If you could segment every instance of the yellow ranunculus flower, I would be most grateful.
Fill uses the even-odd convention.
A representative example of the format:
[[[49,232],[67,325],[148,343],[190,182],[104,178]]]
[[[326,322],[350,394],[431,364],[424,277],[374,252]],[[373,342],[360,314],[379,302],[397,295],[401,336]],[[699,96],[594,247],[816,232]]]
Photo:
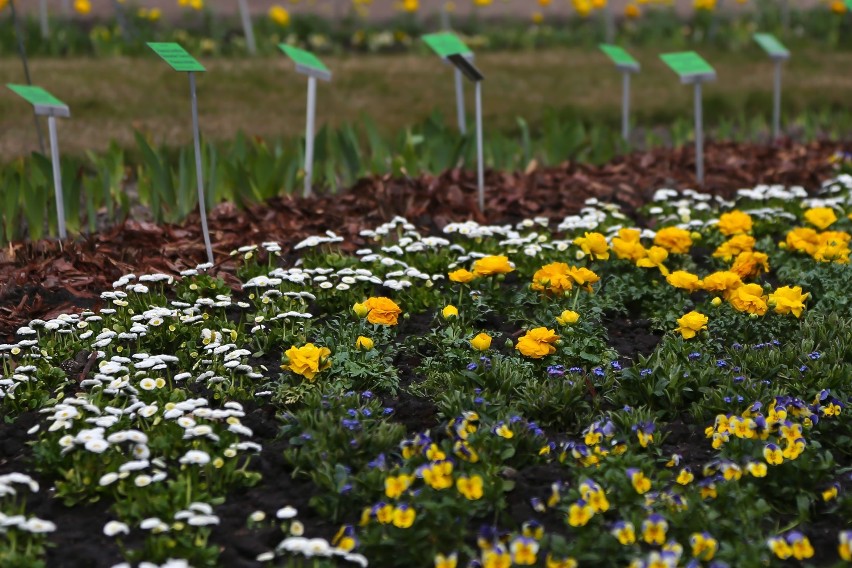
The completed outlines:
[[[592,291],[591,285],[599,281],[601,277],[593,271],[584,267],[576,267],[572,266],[569,270],[568,274],[574,281],[577,284],[584,287],[588,292]]]
[[[374,343],[372,339],[368,337],[363,336],[359,336],[356,341],[356,349],[361,350],[368,351],[374,349]]]
[[[604,235],[596,232],[586,232],[583,237],[574,238],[574,244],[580,247],[583,252],[588,255],[597,260],[607,260],[609,257],[609,246]]]
[[[492,340],[491,336],[485,333],[480,333],[472,339],[470,341],[471,346],[475,349],[480,351],[484,351],[489,349],[491,345]]]
[[[665,248],[660,246],[652,246],[647,252],[647,256],[636,261],[636,266],[644,268],[658,268],[665,277],[669,274],[668,268],[663,264],[669,255],[669,251]]]
[[[418,11],[419,7],[419,0],[402,0],[400,7],[404,12],[412,13]]]
[[[573,280],[569,273],[569,268],[567,264],[560,262],[555,262],[543,266],[535,272],[531,286],[532,290],[543,292],[547,292],[558,295],[570,290],[573,288]]]
[[[640,241],[640,231],[633,229],[626,229],[624,228],[619,230],[618,236],[613,238],[611,245],[612,250],[619,259],[628,260],[635,262],[647,255],[647,252]]]
[[[696,333],[706,328],[709,318],[697,311],[691,311],[677,320],[679,326],[675,331],[679,332],[684,339],[690,339],[696,336]]]
[[[738,275],[742,279],[757,277],[759,274],[769,272],[769,268],[768,255],[760,252],[745,251],[738,255],[730,269],[730,271]]]
[[[641,15],[641,11],[638,5],[633,3],[630,3],[625,6],[624,13],[626,18],[631,19],[638,19]]]
[[[728,295],[727,299],[732,306],[739,311],[762,316],[766,313],[768,306],[762,287],[758,284],[745,284],[731,291]]]
[[[676,254],[684,254],[688,252],[692,245],[692,239],[689,231],[676,227],[666,227],[658,231],[654,238],[654,244],[666,249],[668,252]]]
[[[446,305],[448,306],[444,307],[441,313],[444,319],[448,319],[452,317],[458,318],[459,314],[458,310],[455,306],[451,305]]]
[[[718,271],[706,276],[702,281],[702,287],[705,291],[712,292],[720,292],[726,295],[731,291],[742,285],[742,281],[738,275],[729,271]]]
[[[544,15],[539,11],[534,11],[531,17],[533,24],[538,25],[542,24],[544,21]]]
[[[702,282],[696,275],[686,271],[679,270],[669,274],[666,278],[667,282],[673,287],[686,290],[692,292],[701,289]]]
[[[364,306],[368,308],[367,320],[369,323],[383,325],[396,325],[398,322],[398,317],[402,311],[398,305],[387,297],[373,297],[364,302]]]
[[[557,350],[553,344],[560,338],[555,332],[544,327],[539,327],[529,331],[522,337],[518,341],[515,348],[525,356],[538,359],[554,353]]]
[[[467,283],[474,279],[476,276],[475,274],[463,268],[449,273],[448,277],[451,281],[459,283]]]
[[[84,15],[88,15],[91,11],[91,4],[89,0],[75,0],[74,5],[74,10],[79,14]]]
[[[301,347],[293,346],[285,352],[289,362],[281,367],[284,369],[288,369],[312,382],[316,374],[332,365],[329,357],[331,353],[329,349],[325,347],[318,347],[311,343],[309,343]]]
[[[739,234],[732,237],[727,241],[721,244],[713,253],[713,258],[720,258],[726,262],[729,262],[738,255],[743,252],[749,252],[753,250],[756,241],[753,237],[743,234]]]
[[[283,7],[278,5],[274,5],[269,8],[268,15],[270,19],[278,25],[284,27],[288,26],[290,22],[290,15],[288,11]]]
[[[792,313],[795,317],[799,318],[804,310],[804,301],[809,297],[809,293],[802,293],[802,288],[798,286],[792,287],[784,286],[779,288],[769,296],[768,304],[773,307],[775,312],[782,315]]]
[[[813,228],[797,227],[787,233],[784,243],[789,250],[811,254],[815,252],[817,248],[819,240],[818,234]]]
[[[560,315],[556,317],[556,321],[561,325],[567,325],[575,323],[579,320],[580,315],[578,313],[571,310],[564,310]]]
[[[836,222],[838,218],[834,210],[828,207],[811,208],[804,213],[804,217],[806,221],[820,230],[824,230]]]
[[[727,236],[743,233],[751,233],[753,226],[753,221],[750,215],[738,210],[734,210],[720,215],[718,222],[718,228],[722,235]]]
[[[487,256],[476,261],[473,266],[473,272],[479,276],[487,276],[512,272],[514,268],[509,261],[508,257],[500,255],[501,256]]]

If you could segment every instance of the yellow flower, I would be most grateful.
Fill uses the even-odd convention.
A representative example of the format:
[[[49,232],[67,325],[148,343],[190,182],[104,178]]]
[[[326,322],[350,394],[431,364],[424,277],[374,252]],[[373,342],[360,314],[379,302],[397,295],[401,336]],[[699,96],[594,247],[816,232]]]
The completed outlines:
[[[679,332],[684,339],[690,339],[696,336],[699,331],[706,329],[709,318],[697,311],[691,311],[677,320],[679,326],[675,331]]]
[[[510,568],[512,564],[512,559],[511,555],[500,547],[495,547],[494,549],[483,551],[482,562],[483,568]],[[486,0],[474,0],[478,4]]]
[[[579,319],[580,315],[578,313],[571,310],[564,310],[560,315],[556,317],[556,321],[561,325],[567,325],[576,323]]]
[[[764,458],[769,465],[780,465],[784,460],[783,455],[781,449],[774,444],[769,444],[764,447],[763,452]]]
[[[719,271],[706,276],[702,281],[702,287],[705,291],[712,292],[721,292],[726,295],[738,287],[742,286],[742,281],[738,275],[729,271]]]
[[[752,476],[756,478],[761,478],[766,476],[768,468],[766,463],[760,462],[749,462],[747,465],[747,472]]]
[[[592,5],[590,0],[572,0],[573,5],[578,14],[585,19],[589,15],[592,9]]]
[[[773,307],[775,312],[782,315],[792,313],[795,317],[799,318],[804,310],[804,301],[809,297],[809,293],[802,293],[802,288],[798,286],[792,287],[784,286],[777,289],[776,291],[769,295],[768,304]]]
[[[550,330],[544,327],[539,327],[529,331],[522,337],[518,341],[515,348],[525,356],[538,359],[554,353],[557,350],[553,344],[560,338],[554,330]]]
[[[627,472],[634,490],[641,495],[647,493],[651,488],[651,480],[642,472],[634,468],[629,468]]]
[[[458,556],[455,552],[451,554],[446,556],[442,554],[436,554],[434,561],[434,568],[457,568]]]
[[[683,254],[688,252],[692,245],[691,235],[689,231],[676,227],[666,227],[657,232],[654,239],[654,244],[661,247],[665,248],[668,252],[678,254]]]
[[[408,488],[413,480],[412,476],[404,475],[405,474],[397,476],[390,476],[385,479],[385,493],[388,498],[393,499],[398,499]]]
[[[629,522],[620,521],[615,524],[611,530],[611,534],[616,537],[620,544],[627,546],[635,543],[635,528],[633,524]]]
[[[693,533],[690,537],[690,542],[692,549],[692,556],[701,560],[708,561],[712,560],[718,548],[718,541],[708,533]]]
[[[731,267],[730,271],[738,275],[741,279],[758,277],[759,274],[769,272],[769,267],[768,256],[764,253],[747,251],[739,254]]]
[[[852,561],[852,531],[844,531],[839,534],[839,541],[838,552],[841,559],[848,562]]]
[[[793,557],[798,560],[810,559],[814,554],[814,550],[807,536],[805,536],[799,533],[791,533],[787,540],[791,540],[790,545]]]
[[[274,5],[269,8],[268,15],[271,20],[278,25],[284,27],[288,26],[290,22],[290,15],[286,8],[279,5]]]
[[[683,468],[680,472],[676,480],[677,483],[681,485],[687,485],[694,480],[694,474],[687,468]]]
[[[501,256],[489,256],[476,260],[473,267],[473,272],[478,276],[487,276],[512,272],[514,268],[509,261],[508,257],[500,255]]]
[[[673,272],[666,277],[667,282],[673,287],[686,290],[692,292],[701,289],[702,283],[698,276],[689,272],[681,270]]]
[[[456,482],[456,489],[468,500],[477,500],[483,497],[483,478],[477,474],[471,477],[459,477]]]
[[[204,7],[203,0],[190,0],[189,2],[189,6],[194,10],[199,11]]]
[[[580,500],[574,503],[569,507],[568,524],[574,527],[578,527],[585,526],[594,515],[594,511],[584,500]]]
[[[546,559],[546,568],[578,568],[578,562],[572,557],[556,558],[549,554]]]
[[[588,292],[592,292],[591,284],[598,282],[600,278],[596,273],[591,270],[584,267],[576,267],[572,266],[568,272],[569,276],[573,279],[576,284],[585,288]]]
[[[531,17],[533,24],[538,25],[542,24],[544,20],[544,15],[539,11],[534,11]]]
[[[316,374],[321,371],[331,366],[331,361],[329,357],[331,353],[329,349],[325,347],[318,347],[311,343],[309,343],[301,347],[293,346],[284,353],[288,359],[288,363],[282,367],[304,377],[310,381],[313,381]]]
[[[543,266],[535,272],[531,286],[532,290],[543,292],[548,292],[554,294],[562,294],[567,291],[572,289],[574,282],[569,273],[569,268],[567,264],[559,262],[555,262]]]
[[[408,528],[412,526],[416,517],[415,509],[403,503],[393,510],[393,525],[399,528]]]
[[[402,0],[401,5],[401,9],[406,12],[411,13],[418,11],[419,7],[419,0]]]
[[[387,504],[382,504],[376,511],[376,517],[380,524],[390,524],[393,520],[394,506]]]
[[[659,246],[652,246],[647,252],[647,256],[636,261],[636,266],[644,268],[658,268],[663,275],[668,275],[669,271],[663,264],[667,258],[669,253],[667,249]]]
[[[785,244],[788,249],[793,251],[806,253],[811,255],[816,251],[819,241],[818,233],[814,229],[801,227],[795,228],[788,232],[785,239]]]
[[[471,346],[475,349],[480,351],[484,351],[489,349],[491,345],[492,340],[491,336],[485,333],[480,333],[470,341]]]
[[[400,307],[394,302],[388,298],[384,297],[373,297],[364,302],[364,306],[368,309],[367,319],[369,323],[383,325],[396,325],[398,322],[398,317],[401,312]]]
[[[355,303],[353,306],[353,310],[359,318],[364,318],[370,311],[368,307],[363,303]]]
[[[78,13],[82,15],[88,15],[91,11],[91,4],[89,0],[75,0],[74,5],[74,10]]]
[[[512,557],[513,565],[518,566],[530,566],[535,564],[537,560],[537,555],[539,548],[539,544],[535,539],[527,537],[520,537],[513,540],[510,545],[510,549]]]
[[[453,317],[457,318],[459,315],[458,309],[452,305],[448,305],[442,309],[442,318],[447,319]]]
[[[720,258],[726,262],[730,262],[734,258],[743,252],[752,251],[755,245],[755,238],[748,235],[742,234],[732,236],[728,241],[721,244],[713,253],[713,258]]]
[[[831,11],[835,14],[841,15],[846,13],[847,7],[843,0],[833,0],[830,5]]]
[[[585,232],[584,237],[574,238],[574,244],[580,247],[583,252],[588,255],[597,260],[607,260],[609,257],[609,247],[604,235],[596,232]]]
[[[369,351],[374,348],[374,343],[372,339],[364,336],[359,336],[356,340],[356,349],[360,350]]]
[[[467,283],[474,279],[476,276],[475,274],[463,268],[462,268],[449,273],[448,276],[451,281],[459,283]]]
[[[668,527],[667,521],[658,514],[653,514],[644,521],[642,526],[643,530],[643,540],[648,544],[664,545],[666,538],[666,534]]]
[[[625,8],[624,12],[625,16],[629,19],[638,19],[641,15],[641,10],[637,4],[629,3]]]
[[[804,214],[804,218],[807,222],[816,227],[820,230],[824,230],[828,227],[836,222],[838,218],[833,209],[829,207],[820,207],[807,210]]]
[[[751,233],[753,226],[753,221],[750,215],[738,210],[735,210],[722,214],[719,218],[717,227],[723,236],[730,236],[741,233]]]
[[[739,311],[762,316],[767,312],[768,305],[761,286],[753,283],[743,285],[730,292],[727,299],[734,308]]]

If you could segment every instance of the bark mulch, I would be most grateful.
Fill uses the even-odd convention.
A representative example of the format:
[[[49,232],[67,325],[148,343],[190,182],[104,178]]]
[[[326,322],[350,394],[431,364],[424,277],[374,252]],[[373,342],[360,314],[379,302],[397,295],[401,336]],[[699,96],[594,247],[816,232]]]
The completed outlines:
[[[627,155],[600,167],[567,162],[557,167],[542,168],[533,163],[523,172],[488,172],[486,178],[486,208],[483,215],[476,206],[476,180],[474,172],[454,170],[438,175],[401,178],[377,176],[361,180],[344,193],[308,199],[293,197],[280,198],[242,210],[230,203],[218,204],[208,216],[217,264],[214,273],[235,284],[229,252],[242,245],[278,240],[285,252],[302,238],[332,230],[346,239],[344,246],[354,248],[364,243],[357,233],[400,214],[424,229],[439,229],[450,222],[470,219],[501,224],[539,215],[555,219],[577,212],[588,197],[621,204],[628,213],[647,202],[657,188],[693,188],[730,198],[739,189],[766,183],[803,186],[810,191],[832,175],[831,155],[843,149],[842,143],[824,141],[802,144],[786,141],[770,146],[728,143],[708,143],[705,149],[706,181],[702,188],[695,187],[694,152],[690,147],[674,150],[661,149]],[[180,225],[156,225],[131,219],[102,232],[66,240],[16,243],[0,252],[0,341],[11,341],[16,328],[35,318],[48,318],[74,309],[96,306],[100,292],[111,287],[111,283],[125,273],[165,272],[176,273],[206,260],[197,214]]]

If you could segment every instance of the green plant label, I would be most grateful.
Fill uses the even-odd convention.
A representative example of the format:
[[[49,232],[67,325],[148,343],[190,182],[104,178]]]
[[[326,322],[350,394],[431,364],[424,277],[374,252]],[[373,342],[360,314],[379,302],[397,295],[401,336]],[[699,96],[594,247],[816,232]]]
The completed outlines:
[[[68,106],[50,93],[41,87],[24,85],[7,84],[7,87],[28,102],[34,106],[55,107],[64,108]]]
[[[660,57],[671,69],[683,79],[698,77],[715,77],[715,71],[712,66],[697,53],[693,51],[682,52],[663,54]]]
[[[753,36],[754,40],[758,43],[769,56],[776,58],[789,58],[790,52],[774,35],[766,33],[758,33]]]
[[[449,33],[436,33],[422,36],[422,40],[439,56],[443,58],[447,58],[451,55],[459,54],[465,56],[473,53],[455,34]]]
[[[639,62],[634,58],[625,50],[619,46],[608,44],[600,44],[599,47],[611,60],[618,68],[633,69],[639,70]]]
[[[331,77],[330,71],[317,56],[310,52],[287,44],[279,44],[280,50],[296,64],[297,71],[313,76],[327,80]]]
[[[204,72],[205,68],[181,46],[175,43],[149,42],[146,44],[176,71],[185,72]]]

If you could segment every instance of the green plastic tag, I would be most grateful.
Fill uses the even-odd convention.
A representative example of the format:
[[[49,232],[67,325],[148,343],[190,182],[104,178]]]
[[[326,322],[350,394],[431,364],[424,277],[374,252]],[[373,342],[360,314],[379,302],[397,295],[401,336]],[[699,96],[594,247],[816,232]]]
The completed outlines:
[[[36,105],[52,107],[66,107],[68,106],[50,93],[41,87],[24,85],[7,84],[7,87],[31,104]]]
[[[147,45],[176,71],[185,72],[204,72],[205,68],[181,46],[177,43],[148,42]]]
[[[455,35],[451,33],[436,33],[422,36],[422,40],[439,56],[445,58],[455,54],[464,55],[468,55],[473,52]]]
[[[789,57],[790,53],[789,51],[774,35],[766,33],[758,33],[753,36],[756,42],[763,48],[766,53],[772,57],[784,58]]]
[[[279,48],[298,66],[324,73],[329,73],[329,70],[316,55],[308,51],[285,44],[280,44]]]
[[[682,52],[663,54],[660,57],[669,67],[683,79],[692,77],[707,76],[715,76],[715,71],[710,64],[706,61],[697,53],[693,51]]]
[[[639,69],[639,62],[634,58],[625,50],[619,46],[608,44],[600,44],[599,47],[612,61],[615,64],[619,67]]]

